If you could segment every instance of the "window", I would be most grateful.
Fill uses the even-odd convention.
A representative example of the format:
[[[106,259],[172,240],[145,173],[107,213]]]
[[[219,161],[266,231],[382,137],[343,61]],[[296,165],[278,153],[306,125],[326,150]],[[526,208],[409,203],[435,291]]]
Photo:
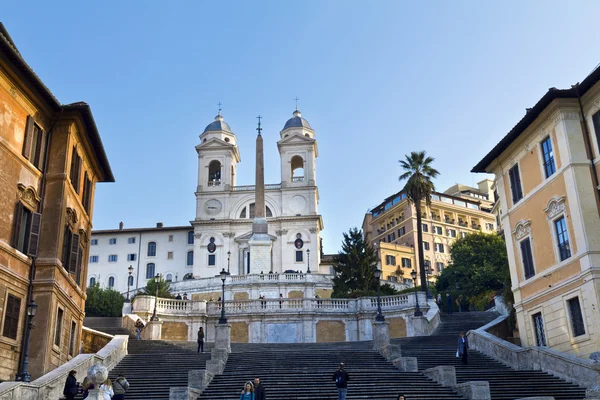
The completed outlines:
[[[438,226],[433,226],[434,233],[440,235],[442,235],[443,229],[442,231],[442,227]]]
[[[439,252],[440,253],[444,253],[444,245],[441,243],[437,243],[433,244],[435,245],[435,251]]]
[[[428,232],[428,225],[424,223],[422,225],[422,232]]]
[[[295,253],[295,261],[298,262],[303,262],[303,251],[301,250],[297,250]]]
[[[536,344],[538,346],[543,346],[543,347],[547,346],[546,341],[544,329],[544,325],[543,318],[541,313],[537,313],[532,316],[534,328]]]
[[[167,259],[172,260],[173,258],[173,251],[172,253],[171,251],[167,253]]]
[[[429,251],[430,250],[430,246],[429,242],[423,242],[423,247],[425,251]]]
[[[521,183],[518,164],[509,169],[509,175],[511,187],[511,191],[513,204],[515,204],[523,198]]]
[[[216,264],[216,255],[212,254],[209,254],[208,259],[208,265],[211,266],[215,266]]]
[[[64,311],[59,307],[58,309],[55,326],[54,343],[54,345],[59,346],[60,346],[61,342],[62,323]]]
[[[155,274],[155,264],[153,263],[148,263],[146,267],[146,279],[150,279],[154,278]]]
[[[109,245],[116,245],[117,241],[117,238],[110,238],[109,241]]]
[[[80,192],[80,181],[82,160],[80,156],[78,155],[76,147],[73,147],[72,151],[70,169],[70,178],[71,184],[77,194],[81,193]]]
[[[437,262],[436,265],[438,272],[441,273],[443,271],[444,267],[444,263],[442,262]]]
[[[12,246],[24,254],[31,256],[37,256],[41,223],[41,214],[33,212],[24,206],[22,202],[17,202],[14,215],[14,223],[12,235]]]
[[[402,267],[407,268],[411,268],[412,266],[411,259],[405,258],[403,258],[401,259]]]
[[[532,253],[530,239],[526,238],[520,242],[521,253],[524,271],[525,279],[529,279],[535,275],[535,270],[534,266]]]
[[[194,262],[194,252],[192,251],[188,251],[187,254],[187,264],[188,266],[192,266]]]
[[[98,263],[99,259],[99,256],[97,255],[94,255],[90,256],[89,262],[92,263]]]
[[[133,286],[134,282],[134,277],[130,275],[129,277],[128,275],[128,286]]]
[[[137,254],[133,253],[129,253],[127,257],[127,261],[136,261],[136,258]]]
[[[109,255],[108,258],[108,262],[117,262],[118,258],[118,256],[116,255]]]
[[[98,239],[91,239],[90,244],[91,245],[93,246],[98,245]]]
[[[70,274],[79,275],[78,268],[82,267],[81,266],[81,261],[82,253],[81,249],[79,245],[80,239],[79,235],[72,232],[68,224],[67,226],[66,224],[63,238],[62,261],[63,266]]]
[[[597,111],[592,117],[593,124],[596,137],[596,141],[599,148],[600,148],[600,111]],[[600,152],[597,152],[597,154],[600,153]]]
[[[194,244],[194,232],[189,230],[187,238],[187,243],[190,245]]]
[[[2,336],[15,340],[17,339],[17,334],[20,316],[21,303],[21,299],[10,294],[7,297],[7,303],[5,308],[5,312],[3,330]]]
[[[172,282],[173,278],[172,279],[172,274],[167,274],[166,277],[166,282],[170,282],[168,283]]]
[[[73,356],[74,352],[75,342],[75,338],[77,327],[76,323],[73,321],[72,320],[70,333],[69,350],[69,355],[72,356]]]
[[[111,289],[113,289],[115,284],[115,278],[113,277],[109,277],[108,282],[108,287]]]
[[[44,165],[47,136],[46,132],[42,131],[40,127],[36,125],[32,117],[28,115],[26,123],[26,128],[22,155],[26,158],[39,170],[43,170]]]
[[[570,257],[571,257],[571,253],[570,248],[567,231],[565,218],[563,216],[558,219],[554,221],[556,236],[558,247],[560,260],[562,261]]]
[[[241,219],[242,218],[247,218],[247,214],[246,207],[244,207],[240,214],[239,218]]]
[[[391,265],[395,266],[396,264],[396,260],[395,256],[390,255],[386,255],[386,265]]]
[[[573,337],[585,335],[585,327],[584,323],[580,304],[579,297],[574,297],[574,298],[567,300],[569,315]]]
[[[84,207],[89,216],[91,204],[91,199],[92,183],[89,178],[87,172],[84,172],[84,183],[83,192],[82,203]]]
[[[135,244],[136,242],[136,237],[132,237],[128,238],[128,244]]]
[[[92,287],[96,285],[96,279],[95,277],[91,277],[89,282],[89,286]]]
[[[402,237],[401,236],[405,235],[406,232],[406,228],[403,226],[404,227],[400,227],[397,232],[398,232],[398,237]]]
[[[173,242],[173,235],[168,235],[168,240],[169,242]]]
[[[78,286],[82,283],[81,282],[82,264],[83,260],[84,251],[82,247],[79,247],[79,251],[78,253],[76,269],[75,274],[75,280]]]
[[[545,173],[545,177],[547,178],[554,174],[556,170],[553,152],[551,139],[548,135],[541,143],[542,150],[543,156],[543,161],[544,159],[543,165]]]
[[[148,257],[152,257],[156,256],[156,242],[149,242],[147,248],[147,255]]]
[[[486,230],[489,230],[490,231],[494,229],[494,224],[492,223],[485,223]]]
[[[428,269],[431,267],[431,263],[430,260],[424,260],[424,266],[427,270]]]
[[[456,230],[452,229],[447,229],[448,236],[455,238],[456,236]]]
[[[466,237],[468,233],[466,232],[461,232],[460,235],[461,233],[461,238],[465,238]]]

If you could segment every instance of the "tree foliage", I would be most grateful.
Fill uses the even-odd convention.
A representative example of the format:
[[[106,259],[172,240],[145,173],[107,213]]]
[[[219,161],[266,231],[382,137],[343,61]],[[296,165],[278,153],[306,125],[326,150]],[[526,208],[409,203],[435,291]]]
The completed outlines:
[[[436,286],[438,292],[443,292],[451,294],[453,298],[457,299],[461,296],[465,303],[472,309],[482,310],[493,301],[494,294],[504,294],[505,298],[513,296],[506,295],[510,293],[510,276],[507,255],[504,238],[497,234],[473,233],[457,240],[451,245],[452,262],[442,272],[438,279]]]
[[[372,296],[376,294],[377,286],[377,280],[374,276],[374,272],[377,266],[379,260],[376,250],[364,241],[362,231],[357,228],[351,228],[349,232],[343,234],[342,250],[337,255],[333,266],[334,270],[333,287],[332,297],[342,298],[349,297]],[[398,293],[390,284],[380,285],[380,291],[382,295],[390,295]]]
[[[145,295],[156,296],[156,291],[157,285],[158,283],[158,297],[165,298],[174,298],[171,292],[170,283],[164,280],[161,275],[157,281],[156,278],[152,278],[148,281],[146,285],[139,293],[141,295]]]
[[[86,316],[101,317],[117,317],[121,316],[123,304],[125,300],[122,294],[115,290],[109,288],[105,289],[100,288],[99,284],[94,284],[96,285],[88,287],[86,292],[87,296],[85,307]]]

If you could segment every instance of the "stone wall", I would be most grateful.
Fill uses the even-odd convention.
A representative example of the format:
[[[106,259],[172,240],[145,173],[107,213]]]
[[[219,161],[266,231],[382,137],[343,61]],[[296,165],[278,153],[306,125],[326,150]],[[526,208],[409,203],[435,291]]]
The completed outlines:
[[[400,316],[396,318],[392,318],[386,319],[389,323],[389,328],[390,338],[399,338],[406,337],[407,333],[406,320]]]
[[[202,300],[209,301],[211,298],[214,302],[215,301],[220,297],[221,297],[221,292],[209,292],[205,293],[197,293],[191,294],[191,299],[194,300]]]
[[[83,327],[82,332],[82,341],[83,353],[87,354],[91,353],[95,353],[99,351],[109,343],[114,337],[114,336],[101,332],[85,327]]]
[[[346,341],[345,325],[343,322],[339,321],[322,320],[317,322],[316,327],[316,342],[342,342]]]
[[[238,343],[249,343],[249,335],[248,324],[244,322],[231,322],[231,342]]]
[[[188,341],[188,325],[184,322],[163,322],[162,327],[161,340],[181,341]]]
[[[304,297],[304,293],[301,291],[289,291],[287,297],[291,299],[299,299]]]
[[[234,295],[234,300],[249,300],[249,296],[248,292],[235,292]]]

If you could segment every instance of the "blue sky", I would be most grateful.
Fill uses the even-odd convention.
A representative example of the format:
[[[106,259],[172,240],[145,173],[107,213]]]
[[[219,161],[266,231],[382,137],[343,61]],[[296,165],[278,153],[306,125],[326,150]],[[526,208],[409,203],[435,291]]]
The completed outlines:
[[[435,185],[440,191],[455,183],[473,184],[485,176],[469,174],[471,169],[551,86],[563,88],[583,79],[600,62],[597,17],[600,11],[599,2],[519,1],[270,1],[153,1],[39,2],[28,8],[19,1],[2,1],[2,20],[27,61],[63,104],[83,100],[91,104],[117,183],[98,185],[94,213],[94,229],[116,228],[120,220],[128,227],[146,227],[161,221],[168,225],[182,225],[194,218],[198,136],[217,113],[217,102],[223,102],[223,115],[238,137],[242,159],[238,169],[238,184],[253,184],[256,115],[263,115],[267,183],[280,182],[277,136],[294,109],[294,97],[300,97],[299,108],[315,130],[319,145],[317,170],[325,252],[338,252],[342,232],[361,224],[365,212],[401,187],[398,160],[412,150],[428,150],[441,174]]]

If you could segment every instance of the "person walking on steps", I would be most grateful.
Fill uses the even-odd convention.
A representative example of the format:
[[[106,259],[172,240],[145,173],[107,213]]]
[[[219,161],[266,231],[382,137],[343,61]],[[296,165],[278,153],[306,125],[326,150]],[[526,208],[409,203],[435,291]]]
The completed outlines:
[[[349,375],[344,369],[344,364],[343,362],[339,364],[339,368],[333,375],[333,380],[335,381],[338,392],[338,400],[346,400],[347,388],[347,382],[350,380]]]
[[[266,400],[266,395],[264,386],[261,384],[260,379],[259,377],[255,377],[254,380],[254,392],[255,400]]]
[[[468,351],[469,347],[468,338],[466,337],[464,332],[461,332],[458,341],[458,353],[461,359],[462,364],[468,364]]]
[[[118,378],[114,381],[113,385],[114,395],[113,400],[125,400],[125,394],[129,388],[129,383],[126,379],[122,373],[118,375]]]
[[[77,395],[79,389],[78,386],[76,378],[76,371],[72,370],[73,371],[70,371],[68,376],[66,380],[63,392],[64,395],[67,400],[74,400],[75,396],[76,395]]]
[[[240,400],[256,400],[255,397],[254,389],[253,384],[249,381],[247,382],[246,382],[240,396]]]
[[[198,346],[197,353],[199,354],[201,351],[203,354],[204,343],[205,333],[204,335],[203,327],[199,327],[197,340],[198,342]]]

